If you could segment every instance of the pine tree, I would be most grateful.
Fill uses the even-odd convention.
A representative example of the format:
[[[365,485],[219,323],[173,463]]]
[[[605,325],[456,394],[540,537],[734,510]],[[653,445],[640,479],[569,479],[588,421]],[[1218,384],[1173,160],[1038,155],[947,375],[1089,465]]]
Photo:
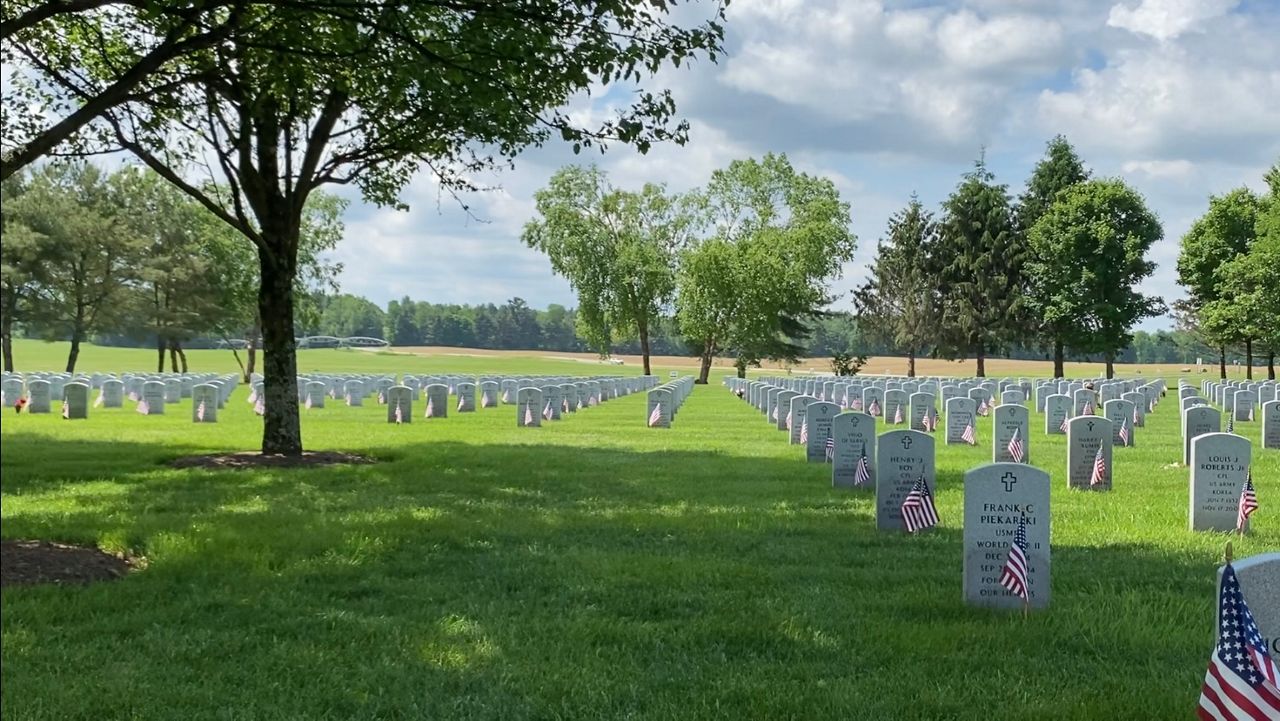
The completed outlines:
[[[1003,347],[1019,333],[1024,306],[1024,284],[1022,266],[1025,259],[1025,247],[1015,230],[1007,187],[996,183],[981,157],[945,203],[938,247],[933,266],[938,275],[942,307],[938,353],[947,358],[960,358],[971,352],[976,361],[976,376],[985,376],[985,360],[988,353]]]
[[[890,218],[885,238],[879,242],[870,280],[856,294],[860,315],[868,320],[882,338],[897,350],[906,352],[908,359],[907,376],[915,376],[915,361],[918,353],[925,349],[935,337],[939,310],[936,278],[930,271],[930,256],[938,242],[938,224],[913,193],[909,205]]]
[[[1015,218],[1018,231],[1025,240],[1035,223],[1048,212],[1061,192],[1089,179],[1090,174],[1064,135],[1058,135],[1048,142],[1045,157],[1035,166],[1015,211]],[[1037,296],[1032,292],[1030,299],[1028,324],[1036,328],[1036,333],[1046,345],[1053,347],[1054,377],[1064,377],[1065,348],[1074,327],[1066,321],[1066,316],[1057,314],[1043,304],[1037,304]]]

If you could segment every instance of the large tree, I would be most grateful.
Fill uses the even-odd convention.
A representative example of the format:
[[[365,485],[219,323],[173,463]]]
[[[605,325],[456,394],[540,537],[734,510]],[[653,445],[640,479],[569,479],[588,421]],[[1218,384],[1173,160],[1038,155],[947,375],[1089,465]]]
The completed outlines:
[[[1015,208],[1015,219],[1018,231],[1025,239],[1037,221],[1046,214],[1061,192],[1087,180],[1090,174],[1073,148],[1063,135],[1057,135],[1047,145],[1045,156],[1037,163]],[[1037,302],[1044,299],[1031,291],[1035,279],[1025,276],[1028,283],[1029,301],[1027,311],[1027,325],[1036,329],[1045,345],[1052,348],[1055,377],[1063,377],[1065,373],[1065,347],[1076,328],[1067,321],[1067,316],[1059,309]]]
[[[700,350],[701,364],[698,382],[706,384],[713,359],[723,351],[736,356],[739,375],[743,375],[747,366],[766,358],[790,359],[805,350],[798,342],[809,335],[811,323],[832,300],[827,283],[839,277],[842,264],[851,260],[857,240],[849,228],[849,209],[830,180],[797,172],[784,155],[767,154],[764,158],[735,161],[727,168],[715,171],[704,193],[711,237],[693,243],[682,253],[677,292],[677,319],[682,333]]]
[[[1072,329],[1073,345],[1087,351],[1101,353],[1105,357],[1107,378],[1113,377],[1116,354],[1131,344],[1131,329],[1139,321],[1165,312],[1162,300],[1141,294],[1136,286],[1153,272],[1155,265],[1145,258],[1151,246],[1164,235],[1158,219],[1148,210],[1142,197],[1119,180],[1091,180],[1063,190],[1029,233],[1034,257],[1028,268],[1034,306],[1045,314],[1046,322]]]
[[[944,203],[944,213],[933,267],[939,278],[942,306],[938,351],[944,358],[974,357],[976,376],[985,376],[985,361],[987,354],[1003,347],[1023,333],[1025,285],[1023,266],[1026,259],[1025,244],[1015,232],[1007,187],[996,183],[984,160],[980,159]]]
[[[41,303],[41,295],[47,287],[46,263],[40,259],[48,239],[30,226],[34,218],[24,217],[21,197],[29,186],[25,174],[15,174],[4,179],[0,188],[0,231],[3,243],[3,252],[0,256],[0,342],[2,346],[4,371],[11,372],[15,370],[12,346],[12,338],[15,324],[30,320],[45,303]]]
[[[1220,376],[1226,378],[1226,350],[1229,343],[1242,339],[1238,325],[1229,320],[1229,314],[1221,303],[1216,305],[1211,318],[1203,315],[1206,309],[1222,298],[1224,290],[1220,267],[1248,250],[1256,237],[1258,212],[1260,208],[1259,198],[1247,188],[1239,188],[1221,196],[1211,196],[1207,213],[1198,219],[1183,237],[1177,267],[1180,282],[1188,291],[1190,308],[1200,315],[1200,328],[1219,349]]]
[[[261,284],[257,299],[263,334],[266,409],[261,451],[273,454],[300,454],[302,447],[295,378],[294,294],[303,211],[310,193],[327,184],[354,184],[372,203],[397,204],[398,191],[422,165],[429,168],[446,191],[470,190],[475,173],[499,166],[525,148],[558,136],[580,147],[621,140],[645,151],[653,142],[686,139],[687,124],[677,121],[669,93],[636,92],[633,104],[596,127],[582,127],[563,108],[574,95],[599,83],[640,83],[644,74],[703,55],[716,58],[722,39],[723,5],[712,5],[707,21],[686,28],[669,20],[675,5],[626,0],[529,0],[519,3],[450,0],[409,3],[378,2],[324,4],[318,13],[309,2],[244,8],[245,19],[230,30],[227,40],[184,58],[178,104],[146,97],[102,112],[116,142],[194,198],[252,243],[257,250]],[[190,178],[191,160],[207,160],[229,191],[221,194]],[[165,33],[158,23],[141,35],[143,43]]]
[[[931,213],[925,210],[915,194],[908,205],[890,218],[885,238],[879,242],[869,281],[855,295],[861,315],[878,334],[898,351],[908,353],[907,376],[914,376],[916,355],[928,347],[935,336],[939,311],[937,284],[930,268],[931,255],[938,241],[938,227]]]
[[[650,373],[650,331],[675,292],[676,255],[697,227],[698,217],[687,198],[669,195],[661,185],[647,184],[635,193],[611,187],[604,172],[595,167],[568,166],[559,170],[535,197],[540,218],[530,221],[524,229],[523,242],[547,254],[555,271],[567,278],[579,297],[578,328],[600,354],[607,355],[614,341],[639,337],[645,375]]]

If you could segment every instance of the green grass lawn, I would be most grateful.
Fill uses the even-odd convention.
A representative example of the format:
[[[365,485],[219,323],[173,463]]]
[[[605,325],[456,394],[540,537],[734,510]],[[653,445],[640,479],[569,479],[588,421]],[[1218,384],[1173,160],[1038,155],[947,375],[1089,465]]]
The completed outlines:
[[[875,532],[872,495],[831,490],[828,466],[810,464],[754,411],[719,386],[695,389],[671,430],[646,430],[643,396],[625,397],[537,429],[517,429],[513,405],[398,427],[386,425],[384,408],[332,406],[303,415],[306,446],[374,454],[382,463],[364,467],[236,472],[168,469],[164,461],[188,454],[254,448],[262,427],[239,389],[216,425],[192,425],[189,399],[157,417],[94,408],[86,422],[6,413],[0,426],[3,536],[87,543],[145,556],[148,567],[118,582],[75,588],[12,588],[2,591],[3,719],[974,719],[1190,719],[1213,641],[1214,571],[1228,536],[1187,532],[1187,470],[1169,465],[1181,458],[1176,404],[1171,393],[1138,435],[1139,448],[1116,450],[1116,490],[1106,495],[1066,491],[1064,437],[1032,433],[1031,457],[1053,476],[1053,606],[1029,619],[961,604],[962,471],[990,459],[990,418],[980,421],[981,448],[939,446],[937,498],[944,528],[920,538]],[[303,369],[503,371],[516,360],[404,358],[309,350],[300,362]],[[1280,452],[1254,450],[1261,506],[1252,536],[1236,544],[1239,556],[1280,548]],[[85,368],[116,368],[131,351],[89,349]],[[583,364],[529,361],[525,372],[606,372]],[[1258,423],[1239,423],[1236,428],[1258,443]]]

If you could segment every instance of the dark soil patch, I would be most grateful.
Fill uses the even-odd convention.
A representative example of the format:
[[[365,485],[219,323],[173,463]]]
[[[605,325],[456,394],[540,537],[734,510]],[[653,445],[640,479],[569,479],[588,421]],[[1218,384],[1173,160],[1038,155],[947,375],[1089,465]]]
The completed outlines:
[[[169,465],[176,468],[203,468],[219,470],[236,469],[312,467],[345,464],[371,464],[376,462],[374,459],[356,454],[326,451],[304,452],[301,456],[265,455],[259,452],[247,451],[237,453],[215,454],[185,457],[174,460]]]
[[[5,540],[0,543],[0,586],[45,584],[76,585],[119,579],[140,564],[138,559],[119,557],[96,548],[77,546],[37,540]]]

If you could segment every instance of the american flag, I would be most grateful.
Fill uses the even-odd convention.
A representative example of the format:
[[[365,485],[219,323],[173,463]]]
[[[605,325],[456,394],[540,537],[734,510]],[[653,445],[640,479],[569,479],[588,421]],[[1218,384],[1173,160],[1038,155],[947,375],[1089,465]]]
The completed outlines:
[[[1068,425],[1069,417],[1065,415],[1059,427],[1059,432],[1066,433],[1068,430]]]
[[[989,411],[989,407],[987,401],[984,396],[977,408],[978,415],[982,416],[986,416]]]
[[[1250,404],[1248,412],[1248,416],[1247,420],[1252,423],[1255,419],[1254,411],[1255,412],[1254,405]]]
[[[800,444],[807,444],[809,437],[809,425],[807,419],[801,424],[800,435],[799,440]]]
[[[912,533],[936,526],[939,521],[932,496],[922,473],[914,484],[902,504],[901,511],[907,531]]]
[[[466,406],[464,398],[460,396],[457,408],[459,412],[463,411]]]
[[[1121,418],[1121,425],[1118,431],[1118,436],[1125,447],[1129,446],[1130,442],[1130,431],[1127,419]]]
[[[379,391],[378,396],[378,400],[379,404],[386,404],[387,400],[386,395],[384,391]]]
[[[251,391],[248,397],[247,402],[251,404],[255,403],[258,399],[259,394],[256,388],[251,388]],[[131,394],[131,397],[134,397],[136,400],[136,394]]]
[[[196,418],[198,422],[204,422],[206,414],[206,405],[205,401],[201,401],[197,406],[195,412]]]
[[[265,405],[264,400],[260,395],[255,403],[254,410],[257,415],[261,416],[265,416]]]
[[[962,433],[961,438],[970,445],[976,445],[976,437],[974,425],[971,418],[967,423]]]
[[[62,404],[62,410],[61,414],[64,419],[70,419],[70,405],[69,401],[64,400]]]
[[[1219,635],[1206,674],[1197,710],[1198,717],[1205,721],[1272,720],[1280,718],[1280,692],[1277,665],[1270,655],[1244,598],[1233,566],[1228,562],[1223,572],[1219,602]]]
[[[778,419],[778,409],[776,405],[775,405],[771,413],[771,419],[775,424]]]
[[[851,405],[852,410],[859,411],[863,410],[863,402],[859,399],[855,399]]]
[[[431,418],[435,417],[434,398],[433,400],[429,395],[428,398],[424,416],[426,418]]]
[[[502,401],[505,403],[511,403],[511,398],[510,391],[505,389],[502,393]]]
[[[347,392],[344,396],[345,401],[348,406],[353,406],[353,401],[352,394]]]
[[[791,411],[788,411],[787,415],[785,419],[785,426],[787,430],[790,430],[792,426],[793,415]]]
[[[561,407],[562,413],[567,413],[571,412],[570,404],[567,397],[563,397],[562,400]]]
[[[1095,486],[1105,484],[1107,479],[1107,468],[1101,446],[1100,446],[1095,455],[1090,482],[1091,486]]]
[[[145,415],[149,414],[149,406],[148,402],[144,399],[138,401],[136,409],[138,413]]]
[[[542,415],[544,419],[548,420],[552,420],[554,415],[552,404],[550,400],[548,400],[543,410]]]
[[[104,394],[105,396],[105,391],[100,391],[99,395],[95,401],[95,407],[100,407],[104,405],[105,401]]]
[[[583,405],[582,397],[579,395],[577,399],[576,409],[580,411],[581,410],[582,410],[584,406]]]
[[[825,456],[828,463],[833,462],[835,453],[835,442],[833,437],[828,436],[825,442],[825,448],[826,452]]]
[[[1234,413],[1228,413],[1228,423],[1226,431],[1228,433],[1235,433],[1234,426]]]
[[[526,403],[525,409],[524,424],[526,426],[532,426],[534,423],[534,416],[532,413],[532,409],[531,404]]]
[[[1029,594],[1027,572],[1027,544],[1025,516],[1019,521],[1000,580],[1001,585],[1025,602],[1029,601]]]
[[[310,410],[313,406],[313,402],[310,392],[306,396],[304,404],[306,409]]]
[[[1025,449],[1024,444],[1021,438],[1020,427],[1018,426],[1009,442],[1007,448],[1008,453],[1015,463],[1023,463],[1025,456]]]
[[[1237,523],[1237,530],[1243,531],[1244,527],[1248,521],[1249,516],[1258,509],[1258,502],[1255,488],[1252,481],[1251,469],[1250,468],[1241,494],[1239,504]]]
[[[903,418],[902,403],[897,403],[893,422],[895,425],[903,423]]]
[[[397,425],[403,424],[404,417],[401,402],[400,404],[399,399],[395,405],[394,412],[394,420]]]
[[[868,409],[868,413],[873,416],[878,417],[881,415],[881,408],[878,400],[873,398],[870,405]]]
[[[1135,404],[1132,416],[1132,421],[1135,426],[1140,422],[1139,407]]]
[[[128,398],[132,401],[137,402],[140,398],[139,394],[136,390],[132,392],[128,393]]]
[[[661,404],[657,403],[649,416],[648,423],[649,427],[653,427],[657,425],[661,422],[662,416]]]
[[[1094,415],[1095,411],[1092,401],[1086,401],[1082,411],[1081,415]]]
[[[864,442],[861,447],[858,460],[855,469],[855,486],[861,486],[870,482],[871,476],[869,464],[866,452],[866,446]]]

